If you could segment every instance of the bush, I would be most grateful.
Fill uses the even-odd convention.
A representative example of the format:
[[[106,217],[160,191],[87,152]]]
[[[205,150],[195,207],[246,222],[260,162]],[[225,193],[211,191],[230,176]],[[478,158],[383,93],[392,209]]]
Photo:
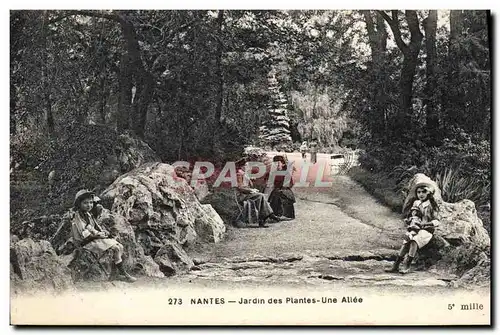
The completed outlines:
[[[490,193],[490,185],[488,184],[484,185],[484,182],[480,176],[470,175],[464,176],[459,169],[447,168],[445,170],[436,174],[435,180],[442,192],[443,200],[450,202],[457,202],[463,199],[468,199],[475,202],[477,204],[482,204],[489,201]]]
[[[35,169],[42,163],[49,159],[54,150],[55,141],[50,139],[50,137],[44,134],[30,132],[20,135],[11,137],[10,142],[10,147],[11,165],[18,165],[17,169],[22,170],[31,169]]]
[[[491,186],[491,168],[490,143],[486,141],[475,140],[460,129],[456,129],[455,137],[444,139],[442,145],[435,147],[428,147],[418,140],[408,146],[397,142],[387,144],[372,142],[360,156],[359,161],[366,170],[376,173],[383,172],[396,182],[396,191],[403,191],[409,179],[416,173],[423,173],[436,180],[443,191],[443,196],[446,201],[453,202],[467,198],[475,202],[478,207],[489,203]]]
[[[452,167],[459,170],[462,175],[477,175],[482,182],[489,182],[491,178],[491,147],[489,141],[478,141],[474,142],[470,136],[462,132],[458,131],[458,136],[454,139],[445,139],[442,146],[429,148],[426,153],[427,160],[424,165],[431,176],[444,171],[447,167]]]
[[[23,138],[13,142],[11,149],[13,159],[24,159],[29,162],[11,174],[11,220],[28,220],[36,216],[61,213],[71,207],[75,193],[82,188],[92,189],[97,192],[101,191],[113,181],[117,174],[124,173],[145,162],[159,161],[155,153],[143,142],[130,135],[119,134],[106,126],[94,125],[80,126],[76,125],[67,128],[50,141],[37,142],[28,138]],[[48,178],[50,171],[56,172],[52,187],[49,191]],[[43,137],[32,136],[39,140]]]

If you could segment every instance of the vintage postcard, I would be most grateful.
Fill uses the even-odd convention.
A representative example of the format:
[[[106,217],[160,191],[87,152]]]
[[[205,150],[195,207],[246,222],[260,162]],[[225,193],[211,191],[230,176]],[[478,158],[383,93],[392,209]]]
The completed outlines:
[[[10,10],[10,325],[320,325],[343,326],[427,325],[491,325],[491,147],[492,133],[491,12],[484,10],[93,10]]]

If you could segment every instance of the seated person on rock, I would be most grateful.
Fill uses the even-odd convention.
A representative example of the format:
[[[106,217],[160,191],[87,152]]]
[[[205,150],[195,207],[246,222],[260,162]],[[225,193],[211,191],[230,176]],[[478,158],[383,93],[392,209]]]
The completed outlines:
[[[90,251],[95,254],[98,258],[105,252],[110,249],[112,250],[114,263],[112,269],[110,280],[116,279],[133,282],[137,280],[125,271],[122,259],[124,249],[123,245],[113,238],[109,238],[109,234],[99,226],[93,214],[91,214],[95,200],[95,196],[93,192],[86,190],[81,190],[75,195],[74,206],[74,216],[71,223],[71,228],[73,240],[77,247],[81,247]]]
[[[273,189],[268,200],[274,212],[277,216],[283,216],[287,218],[294,219],[295,217],[295,208],[294,210],[295,197],[292,189],[294,182],[291,173],[293,172],[287,170],[288,168],[286,158],[280,155],[278,155],[273,158],[273,162],[278,162],[278,171],[287,171],[288,176],[279,174],[274,177]]]
[[[410,209],[410,221],[416,223],[413,225],[421,228],[417,230],[412,226],[413,231],[406,234],[398,256],[392,268],[386,272],[399,272],[404,274],[409,272],[411,264],[418,250],[422,248],[428,244],[432,238],[436,227],[440,224],[439,219],[439,207],[434,197],[435,188],[430,182],[420,182],[414,186],[410,194],[415,200],[411,202],[411,209],[418,209],[421,213],[421,222],[417,225],[418,217],[413,217]],[[405,263],[403,269],[399,270],[399,266],[407,253],[408,255]],[[404,213],[408,212],[407,208],[402,210]]]
[[[257,189],[252,188],[252,181],[248,179],[247,175],[245,174],[244,167],[247,159],[244,158],[236,162],[237,176],[237,202],[243,204],[243,213],[239,216],[238,221],[243,221],[248,224],[253,223],[252,219],[253,217],[253,212],[257,218],[259,223],[259,227],[266,227],[266,221],[271,220],[275,222],[284,221],[288,219],[286,218],[275,215],[272,208],[266,200],[264,194],[257,191]]]

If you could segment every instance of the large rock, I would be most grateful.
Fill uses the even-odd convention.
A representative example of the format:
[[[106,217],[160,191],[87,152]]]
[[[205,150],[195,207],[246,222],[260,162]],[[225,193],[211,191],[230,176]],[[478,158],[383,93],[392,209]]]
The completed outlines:
[[[199,201],[202,201],[209,193],[209,188],[207,182],[203,180],[199,180],[196,185],[193,186],[194,191],[196,196]]]
[[[72,254],[60,256],[60,258],[68,267],[72,272],[72,277],[75,282],[84,280],[87,281],[107,281],[113,265],[113,258],[111,252],[109,251],[102,255],[98,261],[88,252],[81,252],[74,250]]]
[[[478,216],[474,203],[469,200],[465,199],[456,203],[450,203],[442,202],[440,205],[441,223],[436,230],[437,233],[453,245],[460,245],[466,242],[470,242],[479,246],[490,246],[490,238],[481,220]]]
[[[105,207],[109,206],[117,222],[123,218],[120,228],[125,240],[131,241],[132,232],[135,237],[135,242],[124,242],[135,246],[131,250],[137,250],[137,246],[141,246],[142,252],[128,253],[131,260],[129,266],[133,269],[139,264],[143,263],[143,257],[152,257],[164,274],[170,275],[179,271],[179,266],[175,266],[178,257],[183,260],[182,264],[189,263],[184,254],[182,257],[172,256],[181,254],[183,248],[198,240],[205,241],[218,242],[225,231],[225,226],[216,213],[209,212],[201,206],[193,190],[184,179],[178,177],[173,167],[167,164],[157,163],[148,163],[120,177],[100,195]],[[166,246],[177,252],[164,252]],[[169,262],[174,265],[170,267]]]
[[[18,286],[24,289],[44,289],[51,288],[59,291],[73,287],[73,283],[70,269],[61,261],[48,241],[35,241],[29,238],[25,238],[12,244],[10,250],[11,278],[13,281],[14,286]]]
[[[167,275],[171,275],[186,272],[190,270],[194,266],[194,262],[187,254],[179,245],[178,243],[173,243],[169,241],[157,251],[154,259],[156,263],[160,265],[160,270]]]
[[[208,204],[201,205],[202,210],[199,216],[195,220],[194,224],[195,230],[198,236],[204,241],[208,242],[217,243],[223,239],[226,228],[222,219],[212,206]]]
[[[477,265],[472,268],[468,270],[458,279],[457,284],[459,286],[468,286],[472,284],[480,286],[489,286],[491,283],[491,259],[484,254],[481,254],[479,261],[478,259]]]
[[[234,189],[228,188],[219,188],[216,189],[203,199],[202,203],[211,205],[215,211],[219,214],[223,221],[227,225],[231,225],[234,221],[239,212],[238,204],[236,198]]]
[[[467,274],[466,278],[461,282],[475,282],[482,281],[489,277],[489,268],[485,271],[484,267],[490,263],[485,260],[489,258],[490,239],[487,232],[478,216],[474,203],[466,199],[456,203],[448,203],[443,201],[440,190],[437,184],[424,174],[419,173],[412,178],[408,186],[408,195],[405,201],[405,208],[413,201],[417,184],[424,182],[430,183],[435,189],[434,198],[439,205],[441,218],[432,240],[423,248],[419,251],[418,262],[420,266],[435,268],[445,272],[450,272],[461,276]],[[474,279],[475,274],[480,277]]]
[[[123,216],[104,209],[99,219],[100,224],[110,232],[112,237],[116,238],[124,247],[124,264],[126,269],[134,274],[152,277],[164,277],[158,266],[153,260],[151,256],[146,256],[142,245],[136,241],[136,237],[133,229]]]

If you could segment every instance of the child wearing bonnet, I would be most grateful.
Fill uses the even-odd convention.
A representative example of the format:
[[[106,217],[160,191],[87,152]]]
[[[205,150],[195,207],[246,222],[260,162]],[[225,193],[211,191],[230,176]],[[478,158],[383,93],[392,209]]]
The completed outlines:
[[[386,272],[399,272],[404,274],[410,272],[410,266],[418,250],[422,248],[428,244],[432,238],[436,228],[440,223],[439,206],[434,197],[435,191],[435,187],[431,181],[427,179],[415,184],[410,191],[408,198],[403,209],[403,213],[409,213],[410,215],[406,221],[408,228],[412,226],[405,236],[404,241],[398,256],[391,269]],[[408,255],[402,269],[399,271],[399,265],[404,259],[405,255]]]

